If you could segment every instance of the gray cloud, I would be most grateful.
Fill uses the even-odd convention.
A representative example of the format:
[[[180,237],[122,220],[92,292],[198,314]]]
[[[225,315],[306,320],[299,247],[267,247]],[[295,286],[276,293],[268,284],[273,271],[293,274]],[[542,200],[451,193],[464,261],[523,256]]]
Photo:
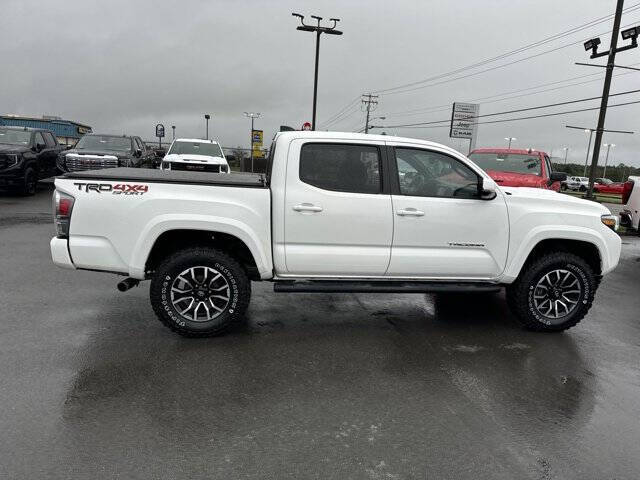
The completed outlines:
[[[311,117],[314,35],[296,31],[297,20],[289,15],[292,11],[341,18],[342,37],[322,37],[318,120],[326,120],[363,92],[391,87],[433,76],[524,45],[612,12],[613,3],[590,0],[517,2],[509,1],[300,1],[94,1],[66,0],[62,2],[4,0],[0,20],[0,54],[4,67],[0,97],[3,112],[30,115],[55,114],[92,125],[97,131],[136,134],[152,139],[154,124],[176,125],[179,136],[204,135],[203,113],[212,113],[211,130],[227,146],[248,145],[248,121],[242,114],[246,109],[263,113],[256,126],[264,129],[268,139],[281,124],[297,126]],[[484,74],[404,94],[381,96],[376,115],[388,115],[387,125],[446,119],[448,112],[429,112],[406,117],[390,113],[488,96],[594,72],[573,62],[589,60],[579,43],[566,49]],[[561,147],[570,146],[570,161],[584,161],[587,136],[563,127],[567,124],[595,126],[597,111],[568,116],[480,126],[478,146],[503,145],[505,136],[517,137],[517,146],[552,150],[559,156]],[[482,105],[481,114],[595,95],[599,95],[603,84],[599,81],[553,92]],[[612,161],[640,165],[640,133],[632,136],[606,135],[605,140],[618,144]],[[638,130],[640,104],[610,110],[606,121],[609,128]],[[465,150],[464,142],[449,139],[447,128],[417,129],[391,128],[388,133],[432,139]],[[361,109],[353,108],[331,128],[352,131],[364,124]],[[621,76],[614,80],[612,92],[634,89],[640,84],[640,73]],[[610,22],[550,44],[550,48],[609,30]],[[620,54],[619,63],[628,65],[640,61],[640,49]],[[640,11],[627,14],[622,24],[640,20]],[[611,99],[613,103],[640,99],[638,94]],[[596,101],[578,107],[598,106]]]

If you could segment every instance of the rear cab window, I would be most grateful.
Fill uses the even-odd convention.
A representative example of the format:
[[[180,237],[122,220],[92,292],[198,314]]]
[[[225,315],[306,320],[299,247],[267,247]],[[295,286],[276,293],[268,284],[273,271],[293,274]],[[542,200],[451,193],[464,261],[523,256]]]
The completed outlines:
[[[299,168],[299,177],[302,182],[324,190],[368,194],[378,194],[382,191],[380,150],[378,146],[368,145],[332,143],[306,143],[301,148]]]

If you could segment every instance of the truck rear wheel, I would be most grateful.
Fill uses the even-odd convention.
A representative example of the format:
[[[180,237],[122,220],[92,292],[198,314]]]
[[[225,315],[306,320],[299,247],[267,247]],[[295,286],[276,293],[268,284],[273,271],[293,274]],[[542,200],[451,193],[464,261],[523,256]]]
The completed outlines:
[[[205,337],[218,335],[224,332],[235,319],[242,317],[249,303],[251,292],[251,285],[246,273],[240,264],[227,254],[211,248],[193,248],[176,253],[168,258],[157,268],[151,281],[150,296],[152,306],[159,320],[166,326],[180,335],[192,337]]]
[[[529,263],[516,281],[507,288],[507,300],[512,311],[527,328],[538,331],[561,331],[573,327],[586,315],[592,304],[598,284],[596,277],[591,267],[581,258],[570,253],[557,252],[545,255]]]

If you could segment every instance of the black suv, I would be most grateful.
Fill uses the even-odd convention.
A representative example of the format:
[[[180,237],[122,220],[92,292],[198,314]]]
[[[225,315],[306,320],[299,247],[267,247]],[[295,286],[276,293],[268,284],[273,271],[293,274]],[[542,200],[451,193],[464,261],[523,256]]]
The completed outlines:
[[[78,142],[73,149],[62,152],[58,157],[57,167],[64,172],[68,172],[123,167],[152,167],[155,155],[153,151],[147,147],[138,136],[124,136],[95,134],[91,133],[83,136]]]
[[[59,144],[56,138],[49,130],[20,127],[0,126],[0,189],[7,190],[17,190],[26,195],[35,195],[37,180],[53,176],[57,173],[56,164],[57,157],[65,147]]]

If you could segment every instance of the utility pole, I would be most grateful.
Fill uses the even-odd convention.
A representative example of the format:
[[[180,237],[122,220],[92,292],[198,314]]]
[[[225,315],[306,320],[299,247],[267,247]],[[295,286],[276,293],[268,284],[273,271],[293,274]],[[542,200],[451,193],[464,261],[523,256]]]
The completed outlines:
[[[505,137],[505,140],[508,140],[508,149],[512,149],[511,148],[512,141],[518,140],[514,137]]]
[[[565,152],[564,161],[565,166],[567,162],[567,157],[569,149],[569,147],[564,147]]]
[[[176,126],[174,125],[170,128],[172,128],[172,140],[175,140],[175,134]]]
[[[322,33],[333,35],[341,35],[344,33],[335,29],[336,25],[341,20],[337,18],[333,18],[329,19],[334,23],[331,27],[321,27],[320,24],[322,17],[312,15],[311,18],[317,21],[317,26],[313,26],[305,24],[303,15],[297,13],[292,13],[292,15],[299,18],[301,25],[296,28],[301,31],[315,32],[316,34],[315,63],[314,84],[313,98],[312,121],[311,131],[316,129],[316,118],[317,96],[318,75],[319,57],[320,37]]]
[[[602,178],[606,178],[606,169],[608,161],[609,154],[611,147],[615,147],[615,144],[608,143],[604,145],[607,147],[607,153],[606,153],[604,169]]]
[[[362,94],[362,104],[365,105],[366,113],[366,117],[365,128],[364,133],[367,134],[369,130],[370,112],[376,108],[378,103],[378,95],[373,95],[371,93],[367,94]]]
[[[251,168],[251,172],[255,171],[254,170],[254,163],[253,148],[254,122],[255,118],[259,118],[261,114],[260,113],[252,112],[244,112],[245,117],[251,118],[251,121],[250,150]]]
[[[613,28],[611,35],[610,47],[608,52],[597,52],[599,43],[601,43],[599,38],[592,39],[584,43],[584,49],[593,51],[590,58],[596,58],[604,56],[608,56],[602,97],[595,137],[594,149],[589,177],[589,185],[586,198],[594,199],[593,189],[595,176],[604,129],[612,76],[617,52],[637,47],[638,28],[634,27],[630,29],[625,30],[622,34],[623,39],[631,39],[632,43],[618,49],[617,46],[624,0],[617,0]]]

